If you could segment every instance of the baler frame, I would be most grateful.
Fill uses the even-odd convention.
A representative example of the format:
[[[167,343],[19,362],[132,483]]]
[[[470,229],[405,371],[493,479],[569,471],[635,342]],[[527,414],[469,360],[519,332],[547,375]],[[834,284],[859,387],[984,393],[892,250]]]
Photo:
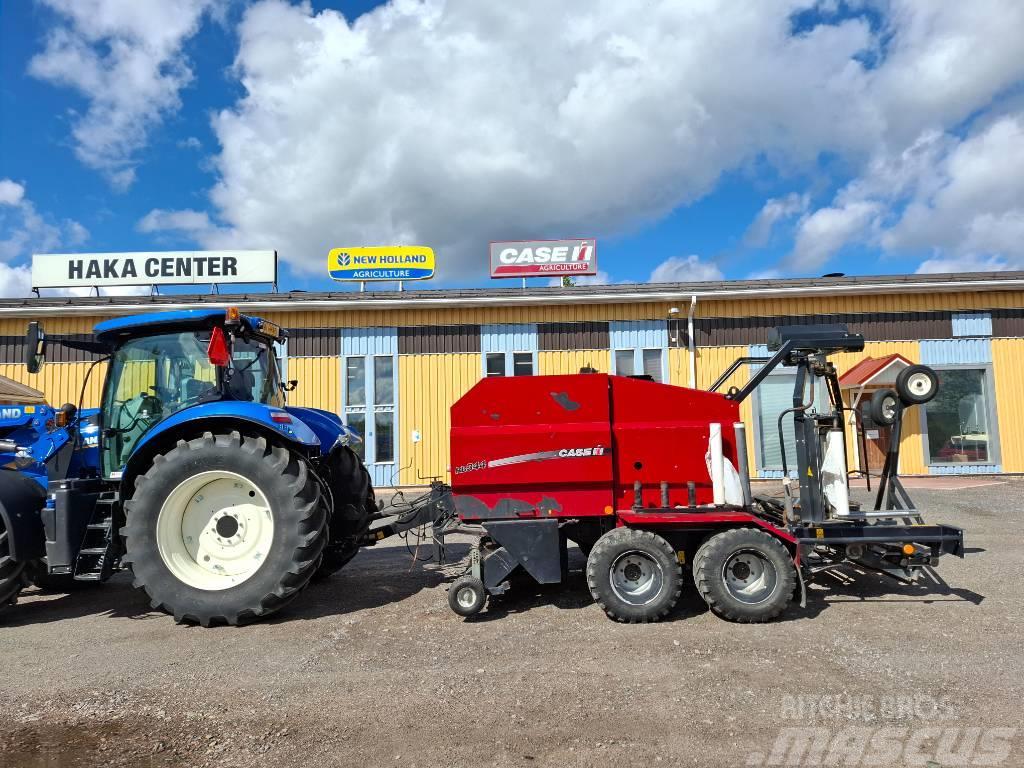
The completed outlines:
[[[557,583],[566,576],[568,539],[577,540],[586,555],[591,542],[580,539],[584,525],[601,525],[601,541],[621,527],[661,536],[679,564],[689,561],[695,572],[704,566],[706,544],[728,530],[743,529],[761,532],[782,545],[791,557],[794,582],[802,606],[806,600],[806,582],[816,573],[850,563],[911,582],[925,566],[934,565],[943,553],[963,557],[963,530],[952,526],[926,524],[897,475],[904,403],[896,403],[890,444],[874,510],[864,510],[849,501],[843,404],[836,369],[826,356],[835,352],[863,350],[863,337],[840,326],[791,326],[772,330],[768,346],[775,353],[768,357],[743,356],[736,360],[709,389],[716,392],[743,364],[761,364],[743,387],[730,389],[723,397],[736,404],[745,400],[779,365],[796,368],[792,406],[781,413],[778,422],[783,459],[783,499],[751,493],[744,425],[737,422],[735,446],[742,497],[725,503],[696,504],[695,482],[689,481],[687,504],[668,504],[668,482],[661,479],[661,505],[644,505],[641,481],[634,484],[634,502],[629,509],[614,509],[604,518],[583,520],[563,515],[556,499],[545,499],[531,506],[510,497],[490,508],[471,495],[455,494],[455,506],[463,520],[481,525],[485,532],[471,556],[469,572],[451,587],[449,602],[456,612],[468,616],[483,608],[487,595],[501,594],[509,588],[507,577],[520,566],[539,583]],[[822,480],[829,440],[842,447],[842,491],[830,498]],[[793,493],[782,421],[791,412],[794,418],[797,494]],[[809,384],[823,379],[831,406],[827,412],[816,413],[813,399],[804,403]],[[629,621],[658,620],[667,610],[616,613],[594,594],[613,618]],[[725,617],[749,622],[772,619],[781,609],[770,615],[739,611]]]

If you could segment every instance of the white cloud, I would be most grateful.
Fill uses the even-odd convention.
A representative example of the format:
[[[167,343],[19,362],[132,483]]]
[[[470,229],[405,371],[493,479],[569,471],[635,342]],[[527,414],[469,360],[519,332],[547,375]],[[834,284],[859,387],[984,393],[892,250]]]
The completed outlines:
[[[774,198],[767,200],[763,207],[749,227],[744,237],[744,243],[751,247],[761,247],[767,244],[771,238],[775,225],[782,221],[804,213],[808,208],[810,200],[807,194],[791,193],[782,198]]]
[[[198,240],[207,239],[215,233],[217,228],[211,221],[207,213],[190,209],[176,210],[153,209],[137,222],[136,228],[139,232],[146,233],[174,232]]]
[[[835,207],[824,207],[801,219],[795,239],[793,250],[784,262],[785,266],[800,273],[812,272],[826,263],[846,244],[853,240],[863,238],[872,226],[880,210],[879,206],[871,202],[858,201]]]
[[[0,182],[0,205],[16,206],[20,204],[24,196],[24,186],[9,179],[2,179]]]
[[[51,217],[39,213],[32,201],[25,197],[25,187],[9,179],[0,179],[0,296],[8,297],[28,295],[31,287],[31,277],[29,265],[21,263],[33,253],[52,251],[64,247],[72,247],[80,245],[88,240],[89,232],[81,223],[68,219],[56,224]]]
[[[881,23],[838,15],[794,36],[790,16],[813,5],[811,0],[759,2],[652,0],[639,14],[632,5],[610,0],[553,4],[536,0],[500,4],[434,0],[395,0],[349,23],[339,12],[266,0],[250,6],[239,29],[240,44],[234,70],[246,93],[212,120],[221,149],[213,164],[220,178],[210,195],[220,226],[192,229],[207,247],[275,247],[296,270],[319,273],[326,250],[337,245],[420,242],[438,249],[441,278],[483,276],[488,239],[620,234],[706,195],[724,173],[757,160],[788,171],[814,169],[827,153],[855,170],[902,155],[922,136],[941,136],[978,113],[1024,77],[1017,36],[1024,25],[1024,5],[1014,0],[982,0],[968,4],[890,0],[876,9]],[[851,186],[848,195],[801,219],[789,269],[815,270],[850,238],[878,236],[892,215],[877,194]],[[807,213],[804,196],[767,204],[747,235],[753,243],[767,242],[779,221]],[[866,168],[864,178],[884,178]]]
[[[196,136],[191,136],[178,141],[176,146],[181,149],[191,149],[198,150],[202,148],[202,143]]]
[[[216,0],[39,0],[61,15],[61,21],[50,30],[44,50],[32,58],[28,68],[32,76],[79,91],[89,103],[85,113],[74,117],[72,132],[76,155],[85,165],[103,172],[114,189],[126,190],[134,182],[138,151],[145,146],[150,131],[167,115],[180,107],[180,91],[192,80],[192,74],[181,48],[198,29],[202,15]]]
[[[928,254],[920,268],[921,272],[1013,269],[1024,268],[1024,187],[1019,183],[1024,176],[1024,113],[994,116],[963,138],[927,130],[906,149],[895,155],[879,155],[867,167],[864,173],[840,191],[832,203],[801,219],[793,252],[785,262],[788,267],[806,271],[823,266],[842,246],[855,242],[879,247],[888,254]]]
[[[685,257],[671,257],[658,265],[651,273],[649,282],[695,282],[721,280],[724,276],[720,269],[713,263],[701,261],[699,256],[692,254]]]

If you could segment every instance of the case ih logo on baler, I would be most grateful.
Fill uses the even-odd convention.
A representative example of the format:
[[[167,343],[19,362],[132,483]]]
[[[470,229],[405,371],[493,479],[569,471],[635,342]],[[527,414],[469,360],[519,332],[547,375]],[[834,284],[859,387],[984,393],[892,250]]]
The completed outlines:
[[[603,445],[589,447],[569,448],[523,454],[492,460],[484,460],[467,463],[455,468],[453,473],[460,474],[481,469],[557,459],[591,457],[605,455],[606,449]]]

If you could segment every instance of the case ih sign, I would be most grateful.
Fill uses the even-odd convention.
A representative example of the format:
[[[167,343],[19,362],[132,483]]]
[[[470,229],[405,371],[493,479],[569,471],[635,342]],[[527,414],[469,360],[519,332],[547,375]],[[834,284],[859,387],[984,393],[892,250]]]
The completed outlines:
[[[572,275],[597,275],[596,240],[591,238],[582,239],[538,241],[490,242],[490,273],[492,278]]]

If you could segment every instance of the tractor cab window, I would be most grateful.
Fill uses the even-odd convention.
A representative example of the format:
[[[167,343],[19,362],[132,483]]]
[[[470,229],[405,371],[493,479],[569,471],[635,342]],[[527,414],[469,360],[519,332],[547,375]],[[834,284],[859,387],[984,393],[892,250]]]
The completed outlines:
[[[284,405],[275,356],[271,347],[263,343],[236,338],[233,342],[231,364],[220,370],[210,362],[208,352],[211,332],[201,331],[148,336],[127,341],[113,354],[104,399],[104,470],[108,475],[121,469],[146,431],[181,409],[206,402],[227,399],[257,402],[280,407]]]
[[[253,340],[248,341],[237,337],[232,344],[232,364],[225,372],[225,392],[230,399],[257,402],[280,407],[284,406],[284,399],[280,386],[281,378],[277,370],[277,360],[273,348],[264,343]]]
[[[187,406],[219,398],[217,369],[210,363],[207,352],[210,336],[209,332],[191,332],[144,337],[127,341],[112,356],[104,398],[104,469],[107,474],[119,471],[144,433],[155,424]]]

